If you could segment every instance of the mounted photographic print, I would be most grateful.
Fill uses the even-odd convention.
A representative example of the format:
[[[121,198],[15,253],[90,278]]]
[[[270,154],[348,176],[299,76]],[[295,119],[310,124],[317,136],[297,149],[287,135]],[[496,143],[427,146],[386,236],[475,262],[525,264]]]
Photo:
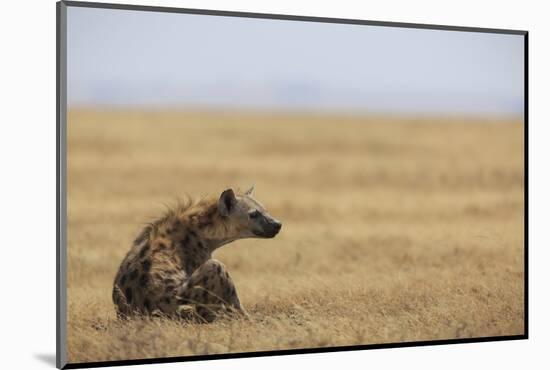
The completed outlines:
[[[58,307],[57,366],[68,368],[348,350],[527,338],[526,180],[527,160],[527,32],[371,21],[75,2],[58,2]]]

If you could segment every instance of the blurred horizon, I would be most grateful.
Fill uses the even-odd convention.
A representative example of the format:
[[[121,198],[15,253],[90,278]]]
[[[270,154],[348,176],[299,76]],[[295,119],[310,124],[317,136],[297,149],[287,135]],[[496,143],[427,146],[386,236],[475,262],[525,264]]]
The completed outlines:
[[[68,7],[68,66],[67,70],[68,108],[204,110],[285,112],[298,113],[310,112],[361,115],[369,114],[428,115],[521,116],[524,108],[524,59],[523,36],[496,34],[261,19]]]

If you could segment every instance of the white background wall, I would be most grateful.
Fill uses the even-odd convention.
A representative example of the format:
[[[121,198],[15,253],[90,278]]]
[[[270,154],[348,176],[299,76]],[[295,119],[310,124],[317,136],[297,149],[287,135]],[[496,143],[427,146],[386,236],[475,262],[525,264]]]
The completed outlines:
[[[2,342],[0,362],[2,368],[52,368],[55,349],[55,4],[53,0],[5,1],[2,5],[0,28],[1,51],[0,85],[2,89],[0,151],[1,165],[0,218],[2,229],[0,327]],[[392,368],[453,369],[484,368],[517,369],[526,365],[530,368],[548,367],[549,316],[550,310],[547,283],[550,279],[548,266],[550,240],[546,231],[548,223],[544,215],[550,199],[550,173],[547,160],[550,117],[548,111],[548,91],[550,56],[550,24],[542,1],[483,1],[391,0],[373,3],[364,1],[266,0],[261,2],[252,0],[148,1],[132,1],[137,4],[273,13],[484,27],[526,29],[530,31],[530,187],[530,324],[530,340],[521,341],[306,355],[155,365],[159,369],[209,369],[350,368]]]

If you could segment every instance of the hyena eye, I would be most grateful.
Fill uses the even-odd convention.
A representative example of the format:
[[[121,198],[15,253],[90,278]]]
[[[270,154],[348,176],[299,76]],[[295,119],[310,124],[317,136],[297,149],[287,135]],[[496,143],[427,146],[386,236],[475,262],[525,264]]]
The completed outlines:
[[[260,212],[256,210],[253,211],[249,213],[249,217],[252,219],[255,219],[259,217],[260,216]]]

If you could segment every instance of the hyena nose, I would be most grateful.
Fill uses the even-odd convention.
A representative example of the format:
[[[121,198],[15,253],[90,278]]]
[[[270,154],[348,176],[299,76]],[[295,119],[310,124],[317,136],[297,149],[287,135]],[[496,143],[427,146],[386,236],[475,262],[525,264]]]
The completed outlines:
[[[280,221],[274,219],[270,219],[269,223],[265,226],[263,236],[265,237],[272,238],[276,236],[279,232],[282,226],[281,222],[278,222]]]

